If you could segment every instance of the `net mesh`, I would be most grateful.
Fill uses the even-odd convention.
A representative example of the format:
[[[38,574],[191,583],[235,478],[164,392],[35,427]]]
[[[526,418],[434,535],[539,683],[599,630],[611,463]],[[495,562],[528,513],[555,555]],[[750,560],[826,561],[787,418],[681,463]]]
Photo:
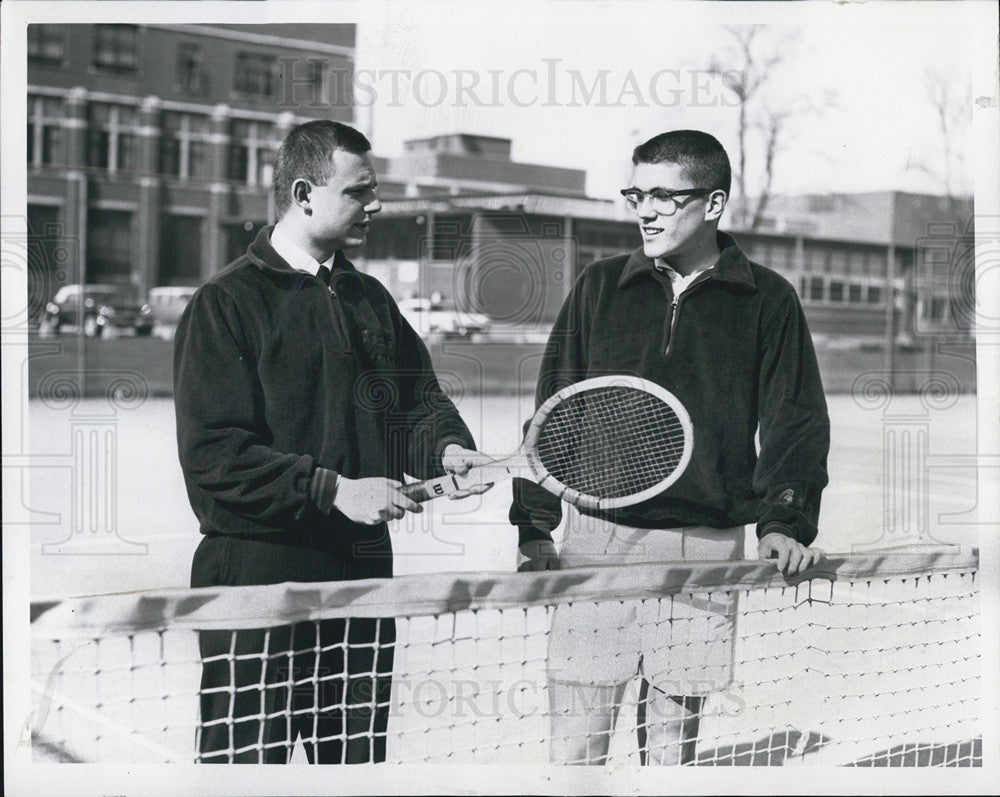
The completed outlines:
[[[554,407],[541,426],[536,446],[538,458],[549,474],[561,483],[585,495],[606,499],[630,496],[658,485],[676,470],[683,457],[685,440],[683,426],[674,409],[660,398],[645,391],[625,386],[608,386],[581,391],[566,398]]]
[[[980,645],[975,552],[961,555],[929,554],[830,558],[811,579],[790,585],[767,563],[608,566],[531,574],[410,576],[391,580],[160,592],[36,602],[33,606],[34,755],[43,760],[118,762],[161,761],[378,761],[446,763],[678,763],[697,765],[981,766]],[[631,619],[609,650],[598,619],[589,628],[570,624],[572,643],[559,646],[553,640],[560,613],[576,607]],[[736,597],[732,647],[720,653],[691,604]],[[718,661],[697,673],[684,672],[686,655],[708,644]]]

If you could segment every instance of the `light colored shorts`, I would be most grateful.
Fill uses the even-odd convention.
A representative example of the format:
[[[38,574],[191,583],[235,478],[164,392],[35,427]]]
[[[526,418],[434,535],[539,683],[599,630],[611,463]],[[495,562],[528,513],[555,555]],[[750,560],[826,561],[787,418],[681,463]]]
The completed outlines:
[[[715,593],[681,594],[655,599],[559,605],[555,610],[550,628],[548,670],[550,680],[578,685],[611,686],[624,683],[641,673],[651,685],[669,695],[703,695],[726,688],[732,679],[737,592]],[[688,561],[731,561],[743,558],[744,526],[722,529],[691,527],[672,529],[640,529],[591,518],[566,505],[566,533],[560,553],[561,567],[658,562],[673,564]]]

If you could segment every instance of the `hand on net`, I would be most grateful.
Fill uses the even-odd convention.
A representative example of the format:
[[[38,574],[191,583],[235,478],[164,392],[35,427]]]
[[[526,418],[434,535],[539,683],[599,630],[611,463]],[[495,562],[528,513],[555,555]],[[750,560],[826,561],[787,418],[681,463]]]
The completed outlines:
[[[776,559],[779,571],[787,575],[796,575],[819,563],[823,556],[823,552],[819,549],[809,547],[802,544],[788,536],[777,532],[770,532],[761,537],[758,543],[758,556],[762,559]]]

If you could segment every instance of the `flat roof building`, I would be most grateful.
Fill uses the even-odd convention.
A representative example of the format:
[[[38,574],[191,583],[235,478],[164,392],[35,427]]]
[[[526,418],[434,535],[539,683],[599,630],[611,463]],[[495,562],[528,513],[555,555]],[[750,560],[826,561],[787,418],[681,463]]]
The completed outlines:
[[[894,336],[905,342],[914,333],[967,335],[972,326],[973,303],[963,293],[967,281],[955,269],[970,269],[972,200],[894,193],[825,195],[821,206],[804,198],[783,198],[774,206],[788,208],[788,215],[768,217],[759,230],[722,229],[732,232],[751,258],[780,272],[798,288],[815,336],[859,340],[882,339],[888,323],[894,325]],[[622,202],[531,191],[414,198],[385,201],[359,261],[400,296],[442,294],[470,311],[486,313],[502,324],[549,324],[581,268],[591,261],[635,249],[642,244],[635,221]]]

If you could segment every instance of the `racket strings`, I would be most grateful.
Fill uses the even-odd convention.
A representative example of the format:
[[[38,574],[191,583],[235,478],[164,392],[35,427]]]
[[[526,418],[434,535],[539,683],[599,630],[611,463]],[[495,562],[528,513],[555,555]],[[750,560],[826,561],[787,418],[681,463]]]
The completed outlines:
[[[615,498],[632,495],[655,486],[671,475],[682,461],[685,442],[684,425],[670,405],[646,391],[626,386],[607,386],[580,392],[566,398],[555,407],[540,428],[536,448],[540,461],[553,477],[569,488],[597,498]]]

